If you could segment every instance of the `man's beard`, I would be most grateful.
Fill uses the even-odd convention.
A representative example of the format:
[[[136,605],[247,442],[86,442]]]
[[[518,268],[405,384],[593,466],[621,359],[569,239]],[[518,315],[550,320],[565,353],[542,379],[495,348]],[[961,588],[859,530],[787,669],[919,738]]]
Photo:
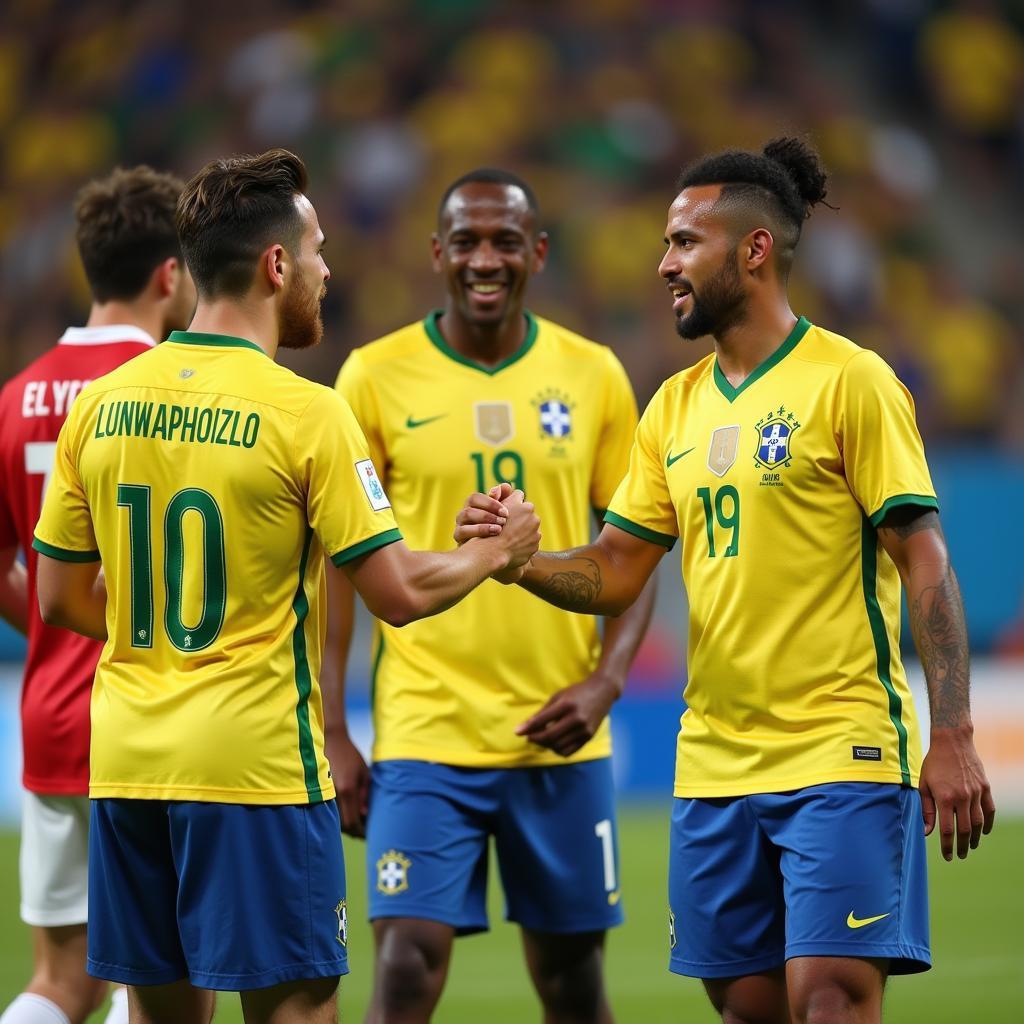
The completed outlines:
[[[692,340],[709,335],[718,336],[743,319],[746,311],[746,297],[740,284],[740,276],[735,264],[735,250],[727,256],[718,272],[702,286],[700,296],[686,280],[678,282],[690,291],[692,308],[689,313],[676,319],[676,330],[681,338]]]
[[[301,283],[296,279],[285,295],[280,312],[279,329],[279,347],[290,349],[304,349],[315,346],[323,339],[323,325],[320,307],[323,293],[318,294]]]

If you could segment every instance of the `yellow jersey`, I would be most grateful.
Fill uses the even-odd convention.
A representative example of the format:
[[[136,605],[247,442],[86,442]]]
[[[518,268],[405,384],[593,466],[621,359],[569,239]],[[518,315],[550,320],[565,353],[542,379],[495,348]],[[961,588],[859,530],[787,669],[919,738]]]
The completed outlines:
[[[916,785],[921,765],[919,731],[899,651],[901,585],[895,565],[880,546],[875,528],[894,505],[937,506],[909,393],[879,356],[801,319],[780,348],[734,389],[711,356],[669,379],[651,401],[639,425],[627,475],[610,504],[605,521],[667,549],[682,538],[682,573],[689,600],[688,678],[677,746],[676,796],[716,797],[789,790],[833,781],[873,781]]]
[[[527,315],[527,333],[520,349],[501,364],[487,369],[454,352],[439,333],[436,311],[426,318],[352,352],[336,382],[363,428],[405,536],[412,546],[441,549],[453,546],[454,515],[471,491],[485,491],[501,480],[523,488],[540,512],[545,546],[572,547],[590,539],[592,508],[603,512],[624,473],[637,416],[634,395],[623,368],[611,351],[543,319]],[[596,665],[600,651],[596,619],[558,610],[517,587],[487,581],[453,609],[398,630],[378,622],[373,674],[374,758],[427,760],[462,766],[508,767],[567,763],[565,759],[514,734],[515,726],[535,712],[558,690],[587,677]],[[569,762],[610,755],[608,722]]]
[[[91,702],[90,796],[258,804],[306,804],[332,798],[334,789],[323,750],[323,712],[318,680],[325,626],[324,551],[338,565],[401,538],[359,428],[340,396],[279,366],[249,340],[175,331],[170,340],[90,384],[78,397],[58,440],[54,471],[35,536],[34,548],[54,558],[75,561],[101,560],[106,579],[108,636],[98,664]]]

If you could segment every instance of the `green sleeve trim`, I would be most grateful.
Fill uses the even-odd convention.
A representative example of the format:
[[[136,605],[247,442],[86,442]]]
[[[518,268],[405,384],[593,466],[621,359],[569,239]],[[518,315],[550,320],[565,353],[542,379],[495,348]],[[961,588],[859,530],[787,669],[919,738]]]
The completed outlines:
[[[633,522],[609,510],[604,517],[604,522],[617,527],[643,540],[663,547],[670,551],[674,546],[677,538],[671,535],[663,534],[649,529]]]
[[[394,528],[381,533],[342,550],[331,556],[331,561],[337,568],[350,561],[392,543],[402,540],[402,536],[398,528]]]
[[[292,641],[297,695],[296,709],[299,753],[303,769],[305,786],[310,804],[323,802],[324,797],[319,783],[317,750],[313,739],[308,706],[314,684],[308,658],[304,629],[309,610],[309,602],[304,590],[305,576],[313,534],[313,530],[307,527],[304,545],[298,569],[298,583],[292,607],[295,618]]]
[[[936,497],[929,495],[903,494],[891,497],[885,501],[881,507],[869,517],[871,525],[877,528],[888,513],[894,508],[909,505],[919,506],[924,509],[938,510],[938,502]]]
[[[54,559],[66,562],[85,563],[100,561],[100,554],[98,550],[84,551],[76,551],[55,546],[42,541],[38,537],[34,537],[32,544],[33,549]]]

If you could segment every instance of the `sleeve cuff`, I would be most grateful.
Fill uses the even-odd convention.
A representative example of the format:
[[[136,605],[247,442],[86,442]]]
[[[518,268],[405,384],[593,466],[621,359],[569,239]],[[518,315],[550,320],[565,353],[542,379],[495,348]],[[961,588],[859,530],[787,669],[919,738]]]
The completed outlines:
[[[934,495],[902,494],[889,497],[879,509],[869,516],[869,520],[872,526],[877,528],[892,509],[898,507],[910,505],[920,507],[927,510],[938,510],[938,501]]]
[[[402,536],[398,529],[394,528],[376,535],[340,551],[331,556],[331,561],[337,568],[350,561],[380,548],[401,540]]]
[[[98,550],[84,551],[77,551],[54,546],[34,537],[32,544],[33,549],[49,557],[60,561],[82,563],[95,562],[100,560],[100,554]]]
[[[660,533],[635,523],[611,511],[606,511],[604,518],[604,522],[614,526],[639,538],[670,550],[674,547],[677,538],[671,535]]]

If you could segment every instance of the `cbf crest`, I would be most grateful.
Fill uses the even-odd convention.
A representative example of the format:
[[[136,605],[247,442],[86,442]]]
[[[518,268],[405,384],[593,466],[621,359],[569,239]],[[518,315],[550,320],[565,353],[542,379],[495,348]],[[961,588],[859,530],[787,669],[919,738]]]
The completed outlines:
[[[793,455],[793,436],[801,425],[791,411],[780,405],[779,409],[769,413],[755,424],[758,435],[758,441],[754,456],[755,464],[766,470],[773,471],[790,465]]]
[[[346,899],[341,899],[335,908],[335,912],[338,924],[336,939],[343,947],[347,947],[347,903]]]
[[[549,440],[560,442],[571,439],[573,426],[573,412],[576,405],[566,393],[556,389],[549,389],[540,393],[531,401],[538,414],[539,435],[541,440]]]
[[[409,885],[408,877],[412,861],[399,851],[392,849],[382,855],[377,862],[377,891],[389,896],[396,895],[408,889]]]

